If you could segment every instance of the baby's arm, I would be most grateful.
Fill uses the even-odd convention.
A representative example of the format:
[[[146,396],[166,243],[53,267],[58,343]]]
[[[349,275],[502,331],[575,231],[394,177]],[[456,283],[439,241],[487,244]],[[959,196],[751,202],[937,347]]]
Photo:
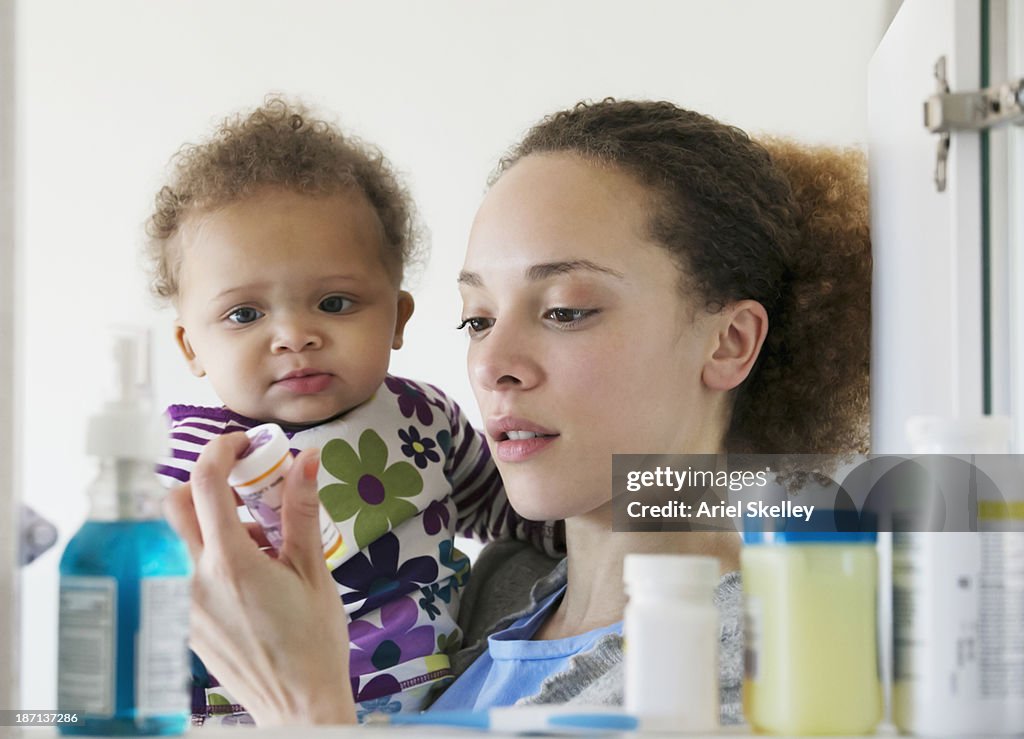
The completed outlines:
[[[201,451],[211,439],[233,432],[247,430],[253,424],[249,420],[224,408],[205,407],[186,405],[171,405],[166,412],[169,422],[169,447],[166,455],[158,461],[156,472],[165,487],[172,488],[188,481]]]
[[[456,508],[456,533],[484,541],[502,538],[513,538],[531,543],[538,549],[552,556],[563,556],[565,552],[564,521],[539,522],[526,519],[518,515],[509,503],[501,478],[492,458],[483,434],[475,429],[465,417],[457,404],[431,385],[439,398],[438,405],[444,410],[449,422],[452,441],[445,464],[445,471],[452,488],[452,498]]]

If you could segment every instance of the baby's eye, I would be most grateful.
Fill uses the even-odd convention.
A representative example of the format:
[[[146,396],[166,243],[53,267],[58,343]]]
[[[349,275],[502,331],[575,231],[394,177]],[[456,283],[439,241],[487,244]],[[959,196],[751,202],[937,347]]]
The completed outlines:
[[[470,336],[477,334],[491,327],[494,323],[494,319],[479,317],[470,317],[465,319],[457,326],[457,330],[467,329]]]
[[[320,310],[329,313],[340,313],[351,307],[353,301],[340,295],[333,295],[325,298],[320,302],[319,306]]]
[[[254,322],[265,315],[265,314],[252,307],[241,307],[233,310],[227,317],[227,319],[237,324],[246,324]]]
[[[559,324],[574,324],[579,322],[598,311],[590,309],[564,308],[560,307],[551,309],[544,313],[544,318],[552,320]]]

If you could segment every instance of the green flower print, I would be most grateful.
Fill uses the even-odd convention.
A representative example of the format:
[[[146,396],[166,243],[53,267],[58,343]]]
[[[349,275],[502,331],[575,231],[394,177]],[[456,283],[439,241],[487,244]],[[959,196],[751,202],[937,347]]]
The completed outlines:
[[[368,429],[360,435],[358,454],[347,441],[339,439],[330,440],[322,449],[321,458],[324,469],[342,482],[325,485],[319,492],[322,503],[335,521],[344,521],[355,516],[354,533],[357,548],[361,549],[400,523],[416,514],[417,508],[404,498],[415,496],[423,490],[423,480],[418,471],[408,462],[400,461],[388,466],[387,461],[388,452],[386,444],[375,431]]]
[[[462,647],[463,636],[460,629],[457,628],[449,634],[437,634],[437,644],[438,652],[452,656]]]

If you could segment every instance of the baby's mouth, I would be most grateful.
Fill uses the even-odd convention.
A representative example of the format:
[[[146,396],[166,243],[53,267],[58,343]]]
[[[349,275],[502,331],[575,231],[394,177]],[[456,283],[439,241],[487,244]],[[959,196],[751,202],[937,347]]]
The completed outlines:
[[[325,391],[334,382],[334,375],[314,369],[303,369],[290,372],[273,383],[275,386],[297,394],[315,394]]]

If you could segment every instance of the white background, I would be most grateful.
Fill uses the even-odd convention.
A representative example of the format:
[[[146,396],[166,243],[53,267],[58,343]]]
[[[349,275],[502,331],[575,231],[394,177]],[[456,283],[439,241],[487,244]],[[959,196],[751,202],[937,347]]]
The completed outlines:
[[[21,707],[54,709],[57,562],[64,543],[86,515],[85,487],[94,471],[83,451],[85,419],[107,388],[104,326],[131,321],[153,327],[157,402],[216,402],[203,383],[189,376],[171,343],[170,313],[157,311],[148,298],[138,256],[144,222],[170,156],[184,142],[201,140],[225,114],[258,104],[269,90],[299,96],[338,120],[344,128],[378,144],[408,180],[433,241],[432,259],[414,286],[418,308],[392,370],[442,385],[477,419],[464,368],[464,338],[453,330],[460,313],[454,281],[473,214],[497,157],[538,117],[586,97],[663,97],[750,130],[787,134],[815,142],[861,145],[866,140],[866,65],[892,14],[893,0],[605,0],[364,0],[345,2],[233,2],[24,0],[17,4],[17,276],[20,289],[16,302],[17,471],[24,500],[59,526],[63,537],[57,547],[22,572]]]

